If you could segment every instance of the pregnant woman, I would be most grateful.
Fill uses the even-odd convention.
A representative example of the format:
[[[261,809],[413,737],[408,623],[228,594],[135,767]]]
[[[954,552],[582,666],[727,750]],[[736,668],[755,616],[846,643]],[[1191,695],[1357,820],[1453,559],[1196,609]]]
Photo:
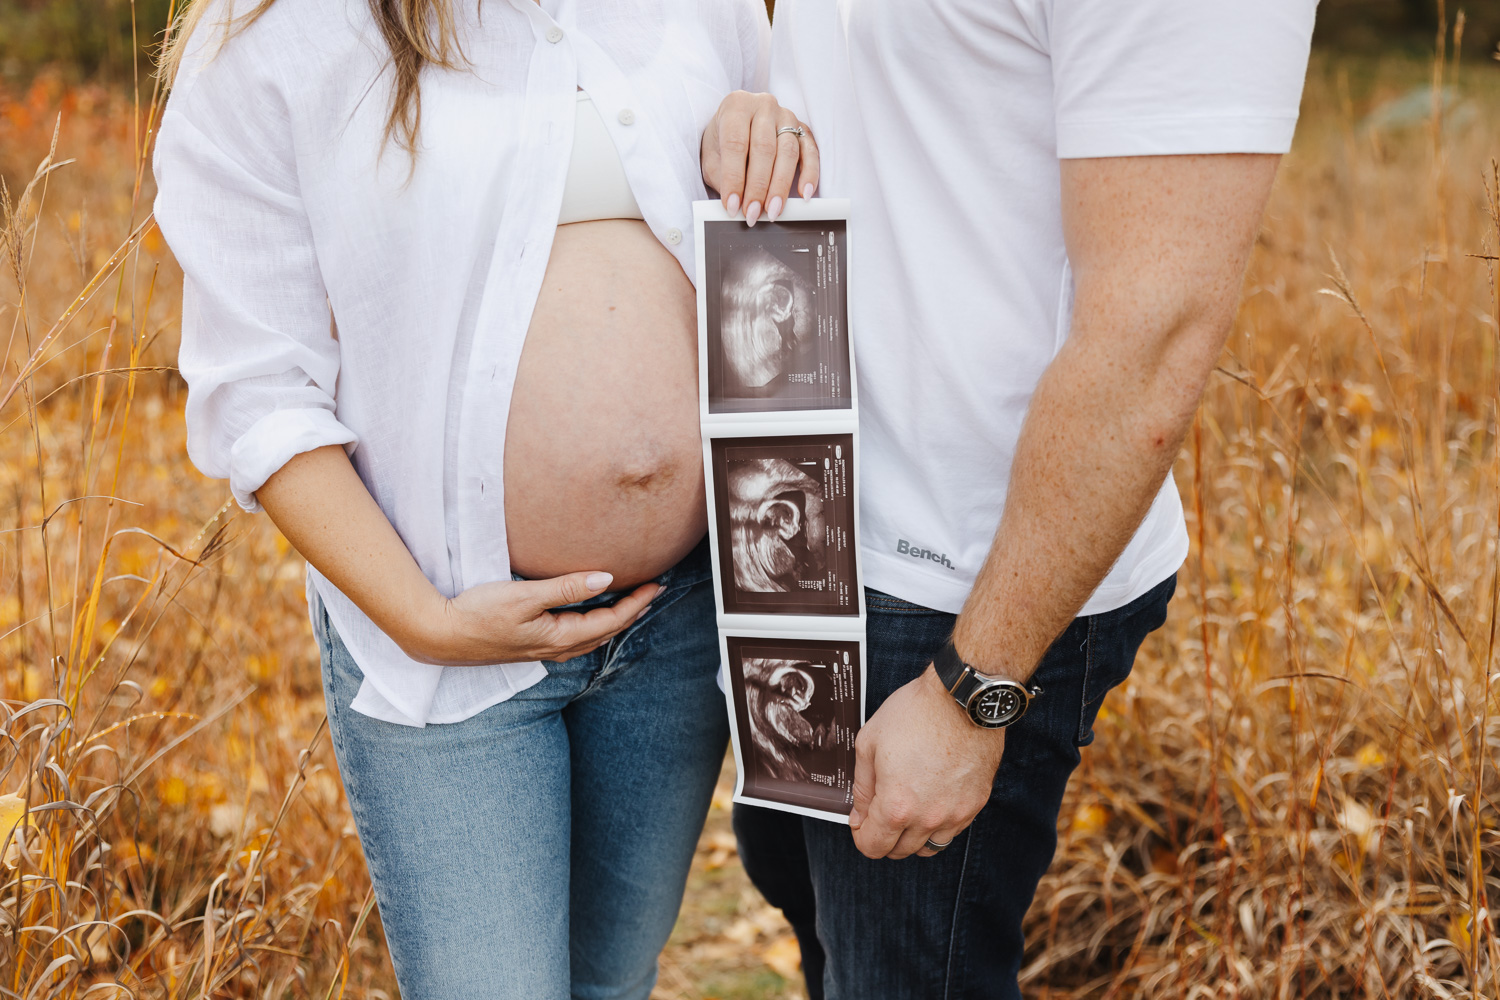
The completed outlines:
[[[250,511],[262,507],[309,562],[309,595],[336,754],[369,867],[402,995],[412,998],[646,998],[676,912],[726,740],[708,562],[696,392],[691,201],[705,194],[699,158],[749,222],[779,213],[800,160],[804,196],[816,180],[815,149],[792,115],[755,90],[764,74],[768,28],[762,0],[661,0],[655,3],[554,0],[262,0],[252,8],[199,0],[167,55],[174,86],[156,146],[157,218],[185,273],[181,359],[191,458]]]

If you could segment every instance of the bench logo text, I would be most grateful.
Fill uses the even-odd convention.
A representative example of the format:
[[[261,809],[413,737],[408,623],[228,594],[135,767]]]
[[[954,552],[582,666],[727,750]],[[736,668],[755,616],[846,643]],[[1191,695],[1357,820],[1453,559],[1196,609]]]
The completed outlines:
[[[957,570],[947,555],[932,550],[915,547],[905,539],[899,539],[897,547],[897,553],[920,559],[926,559],[937,563],[951,570]]]

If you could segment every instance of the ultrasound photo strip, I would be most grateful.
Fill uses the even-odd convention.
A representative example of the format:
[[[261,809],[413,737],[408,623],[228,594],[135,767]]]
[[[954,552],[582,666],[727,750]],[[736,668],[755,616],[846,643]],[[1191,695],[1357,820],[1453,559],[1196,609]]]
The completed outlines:
[[[863,716],[863,644],[855,640],[776,638],[722,634],[721,645],[728,681],[726,685],[737,771],[735,799],[845,823],[853,801],[854,744]]]
[[[848,202],[822,199],[790,204],[780,220],[751,226],[729,217],[717,202],[696,202],[701,417],[715,589],[725,689],[738,776],[735,800],[845,823],[852,804],[855,738],[865,714],[864,604],[858,556],[858,404],[847,295],[849,269]]]
[[[859,617],[857,554],[854,543],[853,434],[712,438],[709,448],[721,585],[720,600],[726,614],[781,614]]]
[[[708,413],[761,413],[824,409],[851,410],[854,390],[847,324],[847,223],[844,218],[784,219],[750,228],[741,221],[702,221],[703,284],[711,291],[705,301],[706,350],[701,357]]]

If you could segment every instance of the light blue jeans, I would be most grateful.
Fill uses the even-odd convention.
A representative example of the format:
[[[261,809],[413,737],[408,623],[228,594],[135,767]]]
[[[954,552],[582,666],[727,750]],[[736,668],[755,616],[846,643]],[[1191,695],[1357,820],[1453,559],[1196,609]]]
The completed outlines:
[[[724,702],[716,681],[719,658],[706,542],[660,579],[665,588],[643,619],[598,651],[548,668],[547,678],[511,699],[462,722],[416,729],[375,720],[349,710],[362,676],[325,614],[318,615],[324,686],[334,748],[374,887],[401,994],[407,1000],[646,1000],[656,980],[656,962],[677,917],[690,864],[728,741]],[[602,594],[587,605],[618,598]]]

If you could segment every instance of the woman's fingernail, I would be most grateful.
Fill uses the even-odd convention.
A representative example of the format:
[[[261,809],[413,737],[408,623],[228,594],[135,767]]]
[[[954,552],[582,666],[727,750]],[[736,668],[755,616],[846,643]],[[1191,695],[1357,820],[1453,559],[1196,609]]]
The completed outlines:
[[[811,199],[813,191],[813,184],[809,182],[803,185],[802,190],[802,197],[805,201]]]
[[[730,195],[726,204],[726,210],[730,216],[734,216],[738,211],[740,203],[740,196],[736,192]]]
[[[758,201],[753,201],[746,206],[745,217],[748,226],[753,227],[760,216],[761,206]]]
[[[771,221],[775,221],[778,217],[782,210],[783,205],[783,201],[781,197],[777,196],[772,198],[768,204],[767,209],[767,218]]]
[[[605,572],[596,572],[589,574],[586,578],[585,583],[588,589],[596,592],[604,590],[612,581],[612,575]]]

